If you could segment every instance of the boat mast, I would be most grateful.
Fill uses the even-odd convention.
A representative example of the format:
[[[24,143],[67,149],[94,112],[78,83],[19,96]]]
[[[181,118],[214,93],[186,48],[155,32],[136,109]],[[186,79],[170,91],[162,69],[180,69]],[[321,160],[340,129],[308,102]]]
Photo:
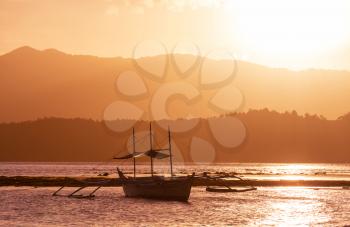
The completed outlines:
[[[153,164],[152,149],[153,151],[152,144],[152,126],[150,121],[149,131],[150,129],[150,145],[151,157],[150,155],[151,163],[151,176],[153,176]]]
[[[134,178],[136,178],[136,160],[135,156],[136,152],[135,141],[135,131],[133,127],[132,133],[133,135],[132,134],[133,140],[133,166]]]
[[[170,166],[171,176],[173,176],[173,169],[172,156],[171,141],[171,137],[170,128],[168,125],[168,134],[169,148],[169,152],[170,158],[169,156],[170,160]]]

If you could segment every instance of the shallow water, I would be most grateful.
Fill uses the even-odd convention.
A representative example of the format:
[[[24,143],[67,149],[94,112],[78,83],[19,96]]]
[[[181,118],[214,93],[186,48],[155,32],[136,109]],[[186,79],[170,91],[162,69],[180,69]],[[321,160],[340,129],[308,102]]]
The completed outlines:
[[[178,164],[178,163],[174,165],[174,173],[190,174],[193,172],[199,173],[206,172],[219,172],[234,173],[242,175],[264,178],[272,178],[276,179],[281,178],[289,179],[318,178],[323,177],[339,179],[346,179],[350,180],[350,164],[289,164],[249,163],[231,163],[211,165],[200,165]],[[115,177],[116,167],[119,166],[125,172],[131,173],[133,167],[129,164],[122,165],[119,163],[4,163],[0,163],[0,176],[86,176],[97,176],[98,174],[106,172]],[[169,173],[169,168],[168,163],[156,163],[154,168],[157,173],[164,174]],[[137,173],[142,174],[149,173],[150,169],[149,164],[139,164],[137,167]]]
[[[249,226],[266,225],[307,226],[311,225],[332,226],[343,226],[350,223],[350,190],[335,188],[323,189],[288,187],[272,188],[260,188],[256,191],[241,193],[225,193],[221,194],[208,192],[202,187],[193,188],[189,203],[155,201],[151,200],[124,198],[121,188],[103,188],[96,193],[96,197],[92,199],[79,199],[63,197],[56,197],[50,196],[57,188],[7,187],[0,187],[0,225],[6,226],[95,226],[195,226],[212,225],[216,226],[229,225],[245,225]],[[68,188],[63,194],[75,189]]]
[[[31,187],[0,187],[0,226],[199,226],[208,225],[221,226],[225,225],[252,226],[260,225],[267,226],[283,225],[288,226],[339,226],[350,225],[350,190],[339,188],[271,187],[261,187],[256,191],[240,193],[218,193],[206,192],[204,187],[193,187],[189,203],[156,201],[150,200],[125,198],[121,188],[101,188],[93,199],[79,199],[63,197],[54,197],[50,195],[58,188],[54,187],[35,188]],[[300,179],[313,179],[326,178],[350,180],[350,164],[258,164],[232,163],[230,164],[204,165],[175,165],[175,172],[184,174],[194,172],[233,172],[248,178]],[[116,163],[0,163],[0,175],[7,176],[95,176],[100,173],[107,172],[115,176]],[[169,173],[168,165],[161,165],[157,164],[154,169],[159,173]],[[149,165],[140,165],[136,167],[139,174],[146,174],[149,170]],[[118,165],[126,172],[132,172],[132,165]],[[68,194],[75,188],[67,188],[60,194]]]

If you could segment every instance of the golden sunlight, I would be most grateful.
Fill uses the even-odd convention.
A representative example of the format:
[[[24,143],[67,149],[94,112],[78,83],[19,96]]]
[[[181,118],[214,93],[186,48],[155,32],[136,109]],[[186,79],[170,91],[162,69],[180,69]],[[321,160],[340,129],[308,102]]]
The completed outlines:
[[[230,23],[237,29],[235,34],[243,45],[255,52],[263,53],[267,59],[276,57],[287,54],[290,58],[313,57],[333,51],[338,48],[343,47],[349,38],[349,32],[346,25],[350,18],[346,12],[349,7],[350,3],[345,1],[319,1],[315,0],[305,1],[299,0],[293,1],[265,0],[267,1],[251,0],[246,1],[234,1],[230,3],[230,9],[235,11],[231,15]]]

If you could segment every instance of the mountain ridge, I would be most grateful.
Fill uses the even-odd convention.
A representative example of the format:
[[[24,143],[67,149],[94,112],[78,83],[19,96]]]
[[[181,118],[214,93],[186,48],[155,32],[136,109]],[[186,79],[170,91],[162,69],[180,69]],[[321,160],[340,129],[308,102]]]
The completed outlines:
[[[27,46],[15,50],[5,55],[0,56],[0,105],[3,109],[0,113],[0,122],[22,121],[50,116],[69,118],[81,117],[83,118],[102,119],[105,109],[116,100],[125,100],[125,96],[116,91],[115,84],[116,79],[120,73],[127,71],[134,71],[141,76],[149,90],[149,99],[136,100],[126,99],[145,111],[149,111],[149,101],[156,90],[165,83],[182,80],[193,84],[201,92],[203,99],[197,106],[181,105],[177,103],[170,105],[171,111],[178,109],[185,109],[188,113],[192,111],[195,117],[205,117],[216,113],[209,109],[206,103],[221,87],[217,87],[213,89],[205,89],[196,83],[200,74],[200,65],[184,77],[178,73],[171,62],[168,66],[165,80],[157,82],[135,66],[134,60],[120,57],[112,58],[103,58],[87,55],[73,55],[50,49],[43,52]],[[342,71],[322,70],[292,71],[285,69],[275,69],[252,63],[239,61],[237,74],[230,83],[241,90],[244,96],[245,103],[240,111],[246,111],[253,109],[269,108],[280,112],[296,110],[300,114],[306,113],[323,115],[329,119],[335,119],[350,111],[350,96],[350,73]],[[146,58],[148,60],[157,60],[158,56]],[[210,74],[217,75],[215,70]],[[177,117],[185,117],[181,115]]]
[[[88,57],[98,58],[101,59],[125,59],[127,60],[134,59],[136,58],[128,57],[117,56],[107,57],[99,56],[91,54],[77,54],[69,53],[62,51],[59,50],[55,48],[49,48],[40,50],[32,47],[30,46],[22,46],[3,54],[0,57],[13,54],[13,53],[22,54],[25,52],[46,53],[51,53],[55,54],[56,53],[63,54],[67,56]],[[240,62],[265,68],[273,69],[278,70],[286,70],[296,72],[318,71],[342,72],[346,72],[349,73],[350,71],[345,69],[339,69],[317,68],[307,68],[299,70],[292,69],[285,67],[274,67],[261,64],[248,61],[244,61],[239,59],[236,60],[240,61]],[[148,56],[140,57],[141,58],[154,58],[158,57],[163,56],[165,56],[161,54],[159,55]],[[175,55],[196,56],[191,54],[186,54],[176,53]],[[206,56],[199,56],[197,57],[204,58],[209,58]],[[174,54],[166,54],[166,56],[170,56]],[[224,59],[219,59],[222,60],[226,60]],[[209,59],[211,59],[210,56]]]

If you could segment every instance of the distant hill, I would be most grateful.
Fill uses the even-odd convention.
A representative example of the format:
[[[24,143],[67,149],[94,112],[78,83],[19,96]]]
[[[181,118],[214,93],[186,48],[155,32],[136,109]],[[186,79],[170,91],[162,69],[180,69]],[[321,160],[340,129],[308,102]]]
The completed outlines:
[[[132,59],[116,58],[102,58],[91,56],[71,55],[52,49],[40,51],[27,47],[22,47],[0,57],[0,122],[24,121],[51,116],[66,118],[80,118],[102,119],[105,108],[114,101],[125,98],[115,90],[115,80],[120,73],[126,70],[135,70],[142,75],[151,96],[160,85],[136,68]],[[284,69],[275,69],[240,61],[238,65],[238,73],[232,82],[234,86],[240,89],[244,96],[245,103],[240,111],[246,111],[250,109],[260,109],[265,107],[279,111],[295,110],[299,113],[314,113],[321,114],[330,119],[334,119],[350,111],[350,73],[345,71],[317,70],[311,70],[296,72]],[[188,111],[177,113],[172,117],[183,117],[189,110],[193,116],[206,117],[216,114],[210,109],[206,108],[208,99],[219,89],[204,89],[198,86],[202,90],[203,100],[196,105],[192,105]],[[188,73],[187,77],[179,77],[174,65],[169,61],[165,81],[186,81],[195,84],[200,71],[198,67]],[[129,100],[147,112],[148,112],[148,98],[140,100]],[[222,68],[218,70],[212,69],[212,75],[217,76],[225,67],[229,67],[231,62],[222,60]],[[164,56],[143,58],[144,62],[158,62],[159,58]],[[184,105],[173,101],[171,105],[173,109],[183,109]],[[178,56],[182,58],[186,60],[186,56]]]
[[[348,115],[337,120],[328,120],[315,115],[298,116],[296,112],[280,113],[263,109],[234,115],[243,122],[247,130],[245,141],[239,146],[235,148],[226,148],[216,141],[209,130],[208,119],[202,119],[198,127],[185,133],[173,133],[173,147],[177,161],[192,162],[191,149],[191,141],[194,137],[198,137],[212,145],[215,149],[214,162],[299,162],[350,163],[350,120]],[[131,130],[123,133],[114,133],[108,129],[103,122],[90,120],[76,119],[45,118],[40,120],[17,123],[7,123],[0,124],[0,161],[108,161],[115,155],[126,154],[129,148],[126,141],[130,138]],[[154,133],[156,138],[155,147],[167,147],[166,132],[153,122]],[[139,122],[136,126],[136,132],[139,133],[148,129],[148,122]],[[221,128],[221,133],[234,139],[237,135],[231,134],[225,128]],[[147,149],[148,137],[145,143],[138,150]],[[229,116],[221,116],[219,119],[225,122]],[[141,139],[144,135],[137,134],[137,140]],[[201,153],[205,148],[196,150]],[[124,121],[117,121],[121,125]]]

